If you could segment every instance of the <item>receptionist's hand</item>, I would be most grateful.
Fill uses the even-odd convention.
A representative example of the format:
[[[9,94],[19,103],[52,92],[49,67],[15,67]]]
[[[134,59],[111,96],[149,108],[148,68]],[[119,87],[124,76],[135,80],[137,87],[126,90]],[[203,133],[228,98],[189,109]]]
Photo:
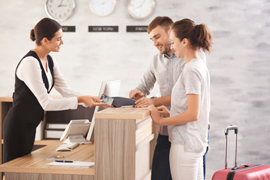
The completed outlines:
[[[106,104],[101,102],[103,101],[100,100],[100,97],[94,96],[79,96],[78,98],[78,102],[81,103],[83,103],[90,107],[97,106],[108,107],[112,107]]]
[[[114,107],[109,105],[108,105],[102,102],[100,98],[102,97],[91,96],[93,101],[94,101],[93,105],[96,106],[109,107]]]
[[[156,124],[160,124],[162,119],[160,116],[160,114],[158,110],[154,105],[149,105],[147,109],[148,109],[152,112],[150,114],[152,119]]]
[[[153,101],[149,98],[143,97],[141,98],[135,102],[136,105],[134,106],[140,108],[144,107],[148,107],[150,105],[154,105]]]
[[[139,99],[143,97],[144,97],[144,93],[142,91],[135,89],[133,90],[131,90],[129,94],[129,98],[132,99],[138,100]]]

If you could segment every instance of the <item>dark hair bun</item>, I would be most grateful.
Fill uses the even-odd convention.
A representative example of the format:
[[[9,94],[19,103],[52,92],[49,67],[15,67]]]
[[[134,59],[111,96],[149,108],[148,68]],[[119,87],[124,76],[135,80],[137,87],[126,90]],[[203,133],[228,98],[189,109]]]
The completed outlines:
[[[35,35],[34,29],[32,29],[30,33],[30,38],[33,42],[34,41],[36,40]]]
[[[61,25],[56,21],[52,19],[48,18],[42,18],[35,26],[33,30],[32,28],[30,35],[30,39],[36,42],[36,45],[40,45],[42,44],[41,42],[43,38],[48,38],[46,39],[50,40],[54,37],[56,32],[61,28]]]

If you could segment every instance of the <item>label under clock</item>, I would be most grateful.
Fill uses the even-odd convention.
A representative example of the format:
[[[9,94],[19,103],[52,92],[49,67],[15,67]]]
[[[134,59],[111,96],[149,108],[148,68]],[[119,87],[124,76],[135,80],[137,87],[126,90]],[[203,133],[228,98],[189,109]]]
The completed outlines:
[[[76,31],[76,27],[74,26],[62,26],[63,33],[64,32],[75,32]]]
[[[118,26],[88,26],[88,32],[118,32]]]
[[[147,32],[147,30],[148,26],[126,26],[126,32]]]

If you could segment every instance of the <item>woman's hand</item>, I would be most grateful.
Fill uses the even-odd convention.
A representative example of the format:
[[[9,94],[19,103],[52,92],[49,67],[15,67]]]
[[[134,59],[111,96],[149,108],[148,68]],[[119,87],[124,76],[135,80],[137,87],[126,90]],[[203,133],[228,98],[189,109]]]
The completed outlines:
[[[108,107],[112,107],[106,104],[101,102],[103,101],[100,100],[100,97],[94,96],[79,96],[78,98],[78,102],[81,103],[83,103],[90,107],[97,106]]]
[[[160,114],[158,110],[154,105],[149,105],[147,109],[149,109],[151,113],[150,114],[152,119],[156,124],[160,124],[161,126],[162,117],[161,119]]]
[[[170,111],[163,105],[158,107],[157,108],[160,114],[166,117],[169,117],[170,115]]]

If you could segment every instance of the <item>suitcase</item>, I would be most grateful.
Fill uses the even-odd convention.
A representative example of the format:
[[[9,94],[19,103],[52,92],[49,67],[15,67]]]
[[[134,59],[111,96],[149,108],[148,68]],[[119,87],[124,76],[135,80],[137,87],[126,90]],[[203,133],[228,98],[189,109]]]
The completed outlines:
[[[229,125],[225,130],[226,145],[225,150],[225,169],[217,171],[216,171],[212,177],[212,180],[270,180],[270,166],[266,165],[255,164],[251,164],[241,165],[237,166],[237,141],[238,127],[235,125]],[[230,130],[234,130],[236,136],[235,155],[235,167],[233,168],[227,168],[227,137]]]

